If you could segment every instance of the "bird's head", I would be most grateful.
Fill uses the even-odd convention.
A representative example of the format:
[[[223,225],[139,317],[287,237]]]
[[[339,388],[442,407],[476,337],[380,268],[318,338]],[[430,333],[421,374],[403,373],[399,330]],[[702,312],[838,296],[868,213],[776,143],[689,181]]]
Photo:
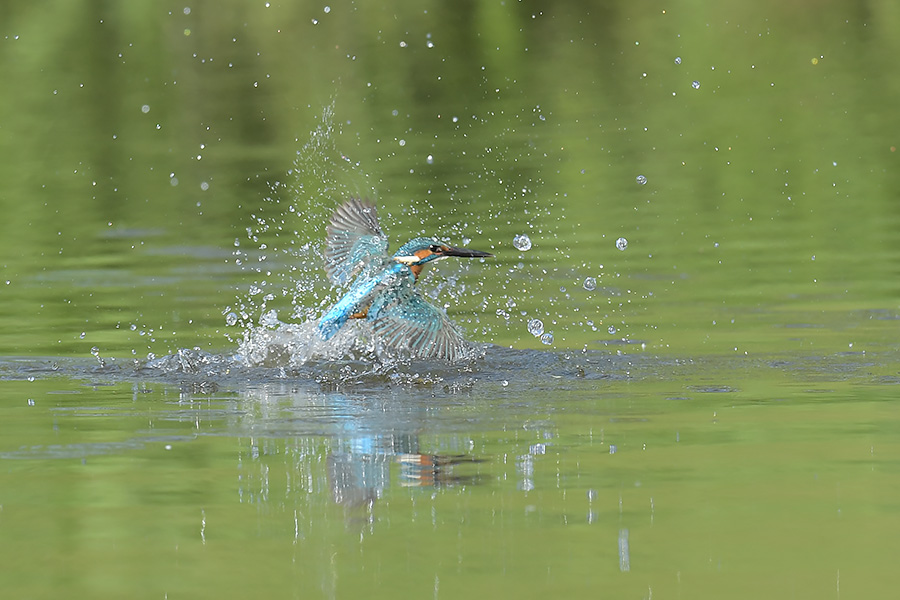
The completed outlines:
[[[435,260],[447,257],[457,257],[480,258],[493,256],[491,253],[463,248],[453,247],[431,238],[416,238],[401,246],[393,256],[394,260],[409,266],[417,277],[426,264]]]

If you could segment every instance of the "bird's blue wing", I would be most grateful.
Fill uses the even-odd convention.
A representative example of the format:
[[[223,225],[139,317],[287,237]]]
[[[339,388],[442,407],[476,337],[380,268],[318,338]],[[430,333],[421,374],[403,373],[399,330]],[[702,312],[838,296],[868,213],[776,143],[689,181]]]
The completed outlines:
[[[398,290],[407,289],[411,275],[408,267],[396,262],[391,262],[380,271],[370,268],[367,276],[361,276],[355,281],[346,294],[322,316],[319,322],[319,329],[324,340],[328,340],[335,335],[338,331],[355,312],[367,312],[370,304],[381,296],[388,297],[384,290],[394,285]]]
[[[396,356],[423,359],[443,359],[454,361],[472,355],[474,351],[473,346],[463,338],[461,333],[442,310],[429,303],[411,287],[404,292],[386,299],[384,297],[376,299],[369,313],[377,343],[385,350]]]
[[[327,228],[325,256],[325,270],[330,280],[336,285],[346,285],[358,273],[375,259],[381,264],[387,256],[388,240],[379,225],[375,205],[365,199],[352,198],[336,209]]]

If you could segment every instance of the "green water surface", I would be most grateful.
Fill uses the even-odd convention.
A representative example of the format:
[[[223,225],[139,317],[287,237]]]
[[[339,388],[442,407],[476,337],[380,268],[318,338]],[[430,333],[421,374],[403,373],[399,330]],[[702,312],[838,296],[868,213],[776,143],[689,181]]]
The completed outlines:
[[[896,398],[900,381],[900,167],[896,150],[900,136],[900,17],[892,1],[797,3],[489,2],[476,3],[98,2],[9,3],[0,8],[0,529],[0,596],[14,598],[380,597],[889,598],[896,594],[900,444]],[[456,369],[413,364],[375,375],[356,364],[193,374],[148,372],[143,361],[188,347],[227,356],[267,310],[286,323],[317,316],[335,297],[320,266],[325,224],[335,206],[351,193],[373,198],[393,246],[422,233],[496,254],[492,260],[442,264],[423,282],[474,341],[491,344],[483,361]],[[527,331],[529,319],[541,319],[549,345]],[[533,243],[524,253],[512,244],[520,233]]]

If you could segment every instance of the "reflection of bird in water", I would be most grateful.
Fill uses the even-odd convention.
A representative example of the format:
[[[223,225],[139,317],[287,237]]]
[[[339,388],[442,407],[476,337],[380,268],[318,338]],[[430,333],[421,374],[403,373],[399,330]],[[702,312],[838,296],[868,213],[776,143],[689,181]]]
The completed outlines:
[[[467,463],[480,463],[484,460],[468,455],[440,455],[402,454],[397,456],[397,460],[401,465],[402,486],[439,487],[450,487],[457,485],[477,484],[482,482],[482,475],[463,475],[454,473],[452,467],[456,465]]]
[[[480,463],[484,460],[471,455],[419,454],[419,440],[417,434],[394,433],[381,435],[377,434],[346,438],[339,441],[336,448],[328,454],[326,462],[328,478],[332,500],[349,511],[347,516],[368,520],[370,516],[363,515],[360,510],[369,511],[395,478],[391,476],[392,464],[399,463],[399,484],[405,487],[423,487],[446,488],[461,485],[476,485],[486,481],[487,477],[479,473],[472,474],[456,473],[454,469],[463,465]]]
[[[343,286],[350,284],[349,290],[320,320],[318,326],[322,338],[327,340],[333,337],[350,318],[367,319],[371,324],[378,344],[389,352],[414,358],[455,360],[466,356],[469,345],[443,311],[425,300],[414,285],[426,264],[447,257],[483,258],[493,256],[486,252],[453,247],[431,238],[416,238],[403,245],[392,255],[387,255],[388,241],[379,224],[375,206],[366,200],[354,198],[347,201],[336,210],[327,229],[325,269],[333,284]]]

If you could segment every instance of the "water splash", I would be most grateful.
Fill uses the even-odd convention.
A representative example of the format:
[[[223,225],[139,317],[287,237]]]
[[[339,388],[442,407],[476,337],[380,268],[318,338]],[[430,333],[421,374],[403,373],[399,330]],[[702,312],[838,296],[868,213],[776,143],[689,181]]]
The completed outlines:
[[[253,222],[246,230],[245,250],[240,239],[235,241],[234,260],[245,270],[257,274],[257,278],[234,303],[223,310],[226,323],[233,332],[229,339],[239,344],[237,356],[244,365],[293,367],[309,362],[346,360],[391,363],[410,359],[400,350],[381,347],[367,322],[351,321],[334,338],[324,341],[317,328],[317,319],[345,290],[333,289],[325,276],[322,263],[326,226],[335,207],[350,197],[364,197],[377,202],[377,196],[366,173],[337,149],[333,103],[324,110],[318,125],[300,150],[285,182],[274,182],[263,206],[252,215]],[[451,276],[437,282],[436,289],[420,286],[420,292],[432,298],[445,291],[445,296],[457,297],[474,292]],[[461,362],[484,356],[481,345],[471,344],[463,348]],[[391,221],[389,213],[380,207],[383,226]]]
[[[237,355],[249,364],[266,365],[286,355],[288,365],[314,359],[354,358],[366,355],[367,343],[349,344],[344,336],[333,342],[323,342],[314,329],[315,320],[325,307],[335,301],[337,292],[330,287],[322,269],[322,258],[326,225],[333,209],[343,199],[352,196],[375,198],[376,194],[364,172],[337,149],[333,100],[323,111],[317,126],[297,153],[294,163],[285,180],[270,183],[270,194],[259,209],[251,214],[252,222],[246,229],[246,240],[235,239],[234,261],[245,271],[257,274],[257,278],[234,303],[223,310],[230,340],[239,344]],[[281,322],[278,314],[287,314],[289,322]]]

